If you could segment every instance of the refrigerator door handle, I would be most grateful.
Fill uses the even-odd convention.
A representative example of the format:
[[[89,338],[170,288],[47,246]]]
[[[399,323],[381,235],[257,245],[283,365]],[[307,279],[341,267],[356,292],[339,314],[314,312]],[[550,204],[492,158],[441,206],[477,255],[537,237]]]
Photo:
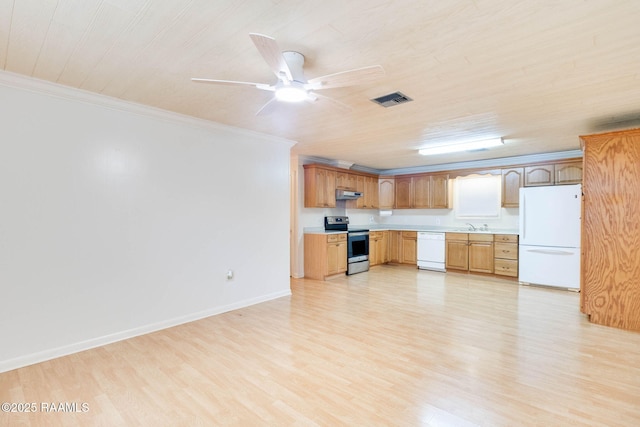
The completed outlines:
[[[551,255],[572,255],[576,252],[572,252],[563,250],[543,249],[527,249],[528,252],[544,254]]]
[[[521,208],[520,206],[521,211],[520,220],[521,227],[520,227],[522,235],[519,237],[523,240],[527,239],[526,238],[526,217],[525,219],[526,213],[526,194],[522,193],[521,202],[520,200]]]

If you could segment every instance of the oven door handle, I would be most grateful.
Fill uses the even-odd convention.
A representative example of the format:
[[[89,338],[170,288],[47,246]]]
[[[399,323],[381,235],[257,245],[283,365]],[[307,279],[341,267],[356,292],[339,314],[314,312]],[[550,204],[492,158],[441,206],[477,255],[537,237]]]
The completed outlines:
[[[353,233],[348,233],[348,236],[368,236],[369,234],[369,232],[351,232]]]

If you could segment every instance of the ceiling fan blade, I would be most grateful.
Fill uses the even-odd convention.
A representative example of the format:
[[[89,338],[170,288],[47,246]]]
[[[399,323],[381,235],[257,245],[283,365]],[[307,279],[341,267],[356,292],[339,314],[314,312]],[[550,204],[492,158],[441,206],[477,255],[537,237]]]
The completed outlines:
[[[274,38],[265,35],[254,33],[250,33],[250,37],[263,58],[267,63],[277,77],[281,80],[285,75],[288,82],[293,80],[291,71],[284,58],[281,51]]]
[[[308,80],[308,84],[304,86],[314,90],[323,89],[349,86],[368,83],[378,79],[385,75],[384,69],[379,65],[375,65],[336,73]]]
[[[273,110],[277,103],[277,99],[274,97],[265,104],[256,112],[256,116],[261,116],[269,114],[274,111]]]
[[[309,93],[310,99],[310,101],[319,100],[330,103],[334,106],[344,111],[351,111],[352,107],[337,100],[320,94],[313,92],[315,93]]]
[[[275,91],[275,86],[270,85],[261,83],[247,82],[239,81],[219,80],[215,79],[195,78],[190,78],[194,82],[215,84],[230,85],[244,85],[253,86],[257,88],[262,90]]]

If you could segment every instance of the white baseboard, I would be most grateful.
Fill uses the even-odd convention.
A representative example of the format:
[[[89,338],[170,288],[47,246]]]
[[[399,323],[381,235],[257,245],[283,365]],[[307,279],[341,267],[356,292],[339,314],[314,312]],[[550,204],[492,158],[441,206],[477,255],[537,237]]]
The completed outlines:
[[[178,317],[155,323],[119,332],[47,350],[14,358],[8,360],[0,361],[0,373],[31,365],[64,356],[98,347],[153,332],[231,311],[279,298],[292,295],[290,289],[277,292],[219,307]]]

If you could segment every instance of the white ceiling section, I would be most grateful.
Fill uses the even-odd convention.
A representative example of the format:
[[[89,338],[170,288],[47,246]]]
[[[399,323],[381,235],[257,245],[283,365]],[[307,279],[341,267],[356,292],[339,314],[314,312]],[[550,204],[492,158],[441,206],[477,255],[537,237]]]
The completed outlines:
[[[579,149],[578,135],[640,126],[640,6],[637,0],[475,0],[318,0],[0,0],[0,65],[4,70],[175,112],[295,140],[294,153],[348,162],[380,170]],[[269,115],[254,115],[273,95],[248,86],[219,86],[190,82],[191,77],[275,83],[275,77],[249,38],[251,31],[274,37],[282,49],[304,53],[306,78],[377,64],[384,68],[387,74],[376,82],[344,88],[327,89],[321,93],[353,108],[345,112],[329,103],[279,104]],[[417,149],[440,142],[504,137],[504,147],[472,153],[425,157],[418,155]],[[385,109],[369,100],[396,91],[402,92],[414,101]]]

